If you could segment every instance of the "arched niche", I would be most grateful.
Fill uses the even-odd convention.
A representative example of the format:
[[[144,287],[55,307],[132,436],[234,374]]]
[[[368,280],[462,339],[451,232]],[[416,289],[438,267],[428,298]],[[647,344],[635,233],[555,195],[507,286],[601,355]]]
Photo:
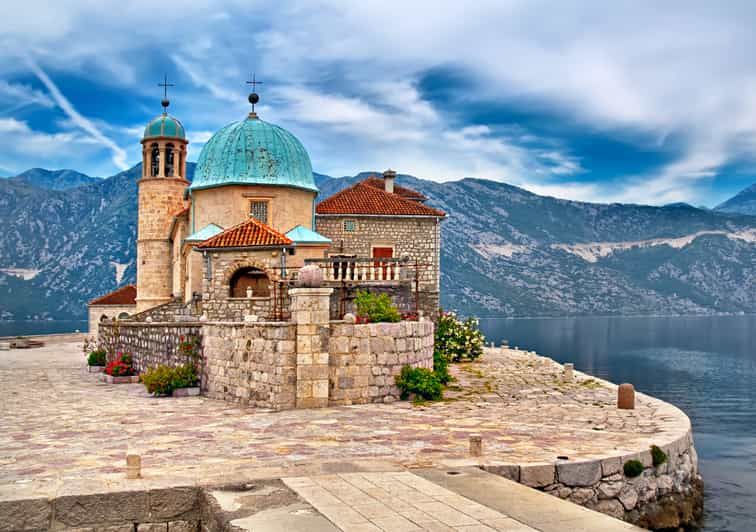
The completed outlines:
[[[243,266],[234,271],[229,280],[229,296],[233,298],[242,298],[247,297],[247,292],[248,288],[252,288],[252,297],[270,297],[270,280],[265,271],[253,266]]]

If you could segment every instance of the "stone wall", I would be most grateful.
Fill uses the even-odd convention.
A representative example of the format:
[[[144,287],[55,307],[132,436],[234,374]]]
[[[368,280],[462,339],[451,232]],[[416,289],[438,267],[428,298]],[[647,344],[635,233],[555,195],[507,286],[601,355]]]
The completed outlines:
[[[174,366],[188,362],[187,358],[179,352],[178,347],[182,337],[196,336],[202,338],[202,325],[198,323],[147,323],[121,321],[113,323],[102,323],[99,327],[99,343],[105,346],[108,352],[108,362],[112,361],[119,352],[127,352],[132,354],[136,371],[141,373],[152,367],[162,364]]]
[[[359,404],[373,402],[390,402],[399,398],[399,390],[395,384],[395,376],[399,374],[403,366],[408,365],[415,367],[433,368],[434,324],[429,321],[408,321],[397,323],[384,323],[353,325],[342,322],[331,322],[329,349],[329,405]]]
[[[279,409],[289,409],[295,406],[296,367],[297,359],[295,326],[290,323],[274,322],[270,323],[207,323],[202,328],[204,364],[202,374],[202,390],[209,397],[252,406]]]
[[[143,322],[149,321],[156,322],[191,321],[196,321],[200,314],[198,305],[192,302],[184,303],[179,299],[175,299],[167,303],[162,304],[136,314],[130,318],[132,321]]]
[[[649,529],[676,529],[699,522],[703,511],[703,483],[698,470],[698,461],[690,430],[681,437],[660,447],[668,457],[666,462],[654,467],[650,450],[589,461],[571,462],[567,460],[544,464],[482,466],[485,470],[495,473],[575,503]],[[644,467],[642,474],[634,478],[626,477],[623,471],[624,463],[634,459],[640,461]]]

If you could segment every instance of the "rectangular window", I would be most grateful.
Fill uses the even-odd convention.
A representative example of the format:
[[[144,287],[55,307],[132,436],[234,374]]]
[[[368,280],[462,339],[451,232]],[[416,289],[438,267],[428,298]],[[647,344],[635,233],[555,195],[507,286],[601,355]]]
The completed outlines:
[[[345,220],[343,223],[343,230],[346,232],[354,232],[356,229],[356,222],[353,220]]]
[[[250,216],[263,223],[268,224],[268,201],[250,201]]]

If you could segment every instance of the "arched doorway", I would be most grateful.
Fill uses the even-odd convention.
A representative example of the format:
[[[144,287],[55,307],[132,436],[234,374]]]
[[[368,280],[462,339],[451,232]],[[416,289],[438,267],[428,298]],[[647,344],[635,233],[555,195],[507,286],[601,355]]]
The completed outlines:
[[[258,268],[252,267],[242,267],[234,272],[230,280],[230,297],[237,298],[242,298],[247,297],[247,289],[251,288],[253,297],[269,297],[270,293],[270,282],[266,273]]]

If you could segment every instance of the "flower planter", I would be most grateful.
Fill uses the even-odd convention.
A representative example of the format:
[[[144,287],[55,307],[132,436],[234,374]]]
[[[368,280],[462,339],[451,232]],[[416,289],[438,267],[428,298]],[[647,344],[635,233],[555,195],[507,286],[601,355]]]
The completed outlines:
[[[200,387],[188,387],[186,388],[180,388],[173,390],[172,395],[174,397],[179,397],[200,396]]]
[[[102,381],[111,384],[134,384],[139,382],[139,376],[113,376],[103,373],[102,376]]]
[[[87,366],[89,374],[90,373],[101,373],[105,370],[105,366],[93,366],[89,365],[91,366]]]

